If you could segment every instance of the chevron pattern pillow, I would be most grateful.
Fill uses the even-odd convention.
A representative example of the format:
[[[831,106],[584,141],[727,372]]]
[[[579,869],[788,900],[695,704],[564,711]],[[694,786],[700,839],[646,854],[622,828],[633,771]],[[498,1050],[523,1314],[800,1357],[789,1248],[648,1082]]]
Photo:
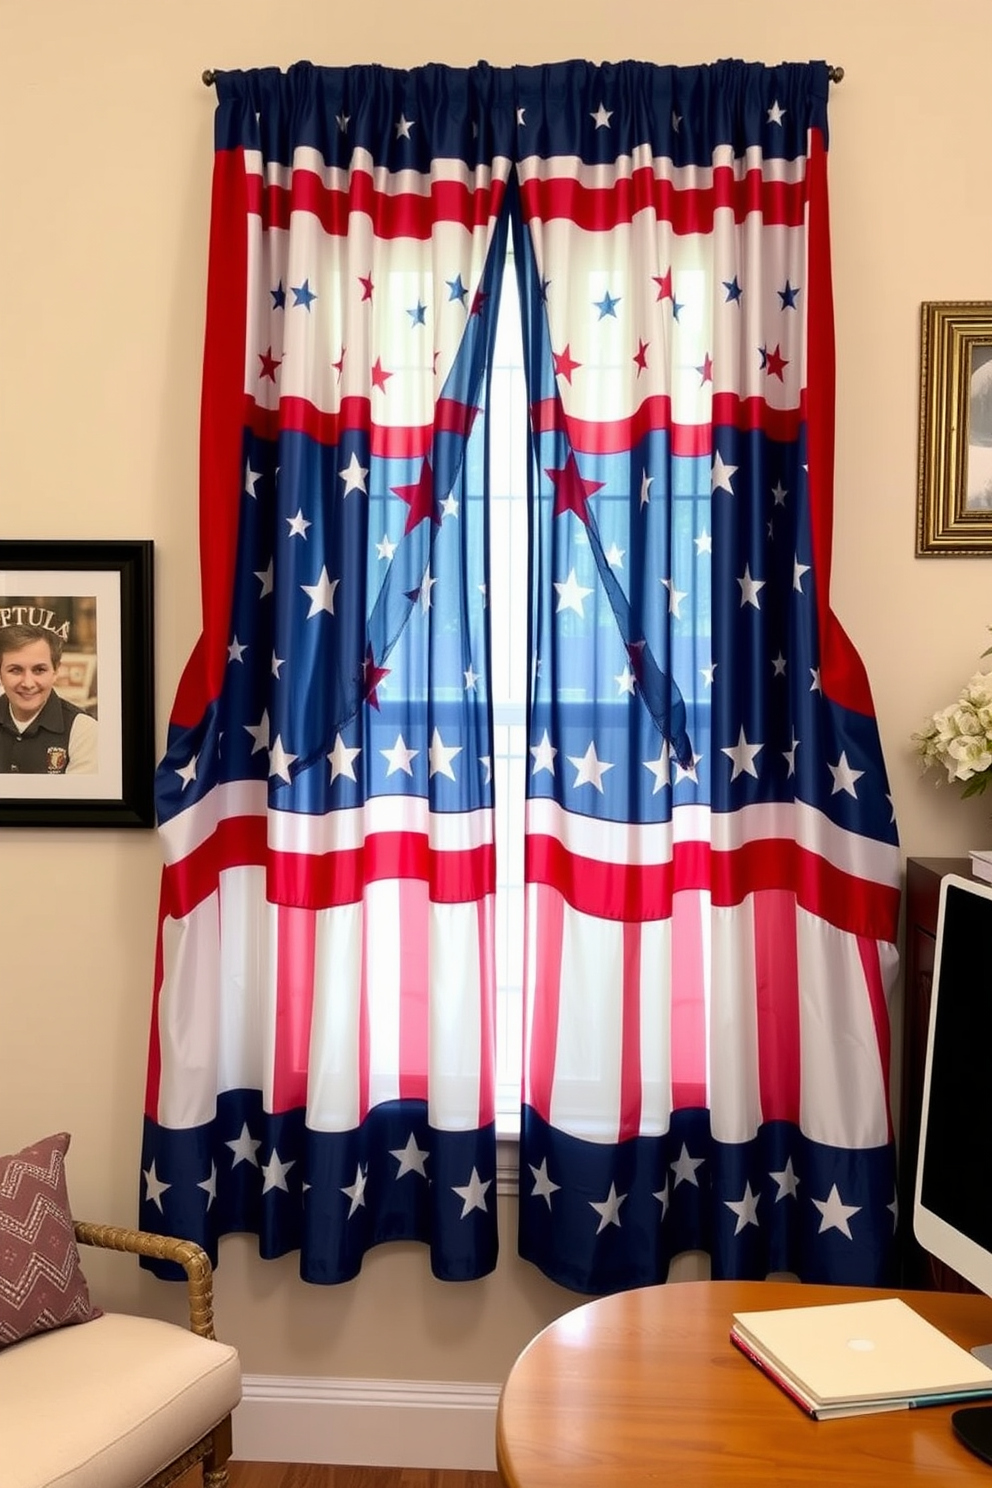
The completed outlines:
[[[65,1174],[65,1156],[71,1139],[67,1133],[58,1133],[17,1153],[0,1157],[0,1349],[36,1333],[71,1324],[82,1323],[101,1314],[91,1305],[74,1235]]]

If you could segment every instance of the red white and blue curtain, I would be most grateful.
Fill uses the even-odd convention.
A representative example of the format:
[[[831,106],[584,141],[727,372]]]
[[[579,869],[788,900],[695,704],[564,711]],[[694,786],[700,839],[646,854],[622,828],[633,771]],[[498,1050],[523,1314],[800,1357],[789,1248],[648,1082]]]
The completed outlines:
[[[566,1287],[595,1293],[664,1279],[673,1254],[701,1247],[722,1277],[790,1269],[807,1278],[875,1283],[889,1279],[895,1219],[887,999],[896,971],[898,844],[865,670],[829,607],[833,469],[833,347],[826,181],[826,66],[725,63],[685,69],[572,62],[537,68],[295,68],[219,74],[201,437],[202,634],[178,690],[156,786],[164,864],[142,1164],[142,1224],[197,1239],[215,1259],[221,1234],[251,1230],[264,1257],[299,1249],[302,1277],[330,1283],[356,1275],[367,1247],[394,1238],[428,1242],[436,1276],[477,1278],[496,1264],[493,738],[488,611],[487,388],[507,235],[514,237],[531,417],[526,944],[519,1251]]]

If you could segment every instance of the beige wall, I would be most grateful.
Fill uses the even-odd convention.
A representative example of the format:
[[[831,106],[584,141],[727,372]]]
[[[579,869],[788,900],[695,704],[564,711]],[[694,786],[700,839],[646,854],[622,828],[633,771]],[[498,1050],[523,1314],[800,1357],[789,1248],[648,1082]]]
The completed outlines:
[[[923,715],[948,701],[976,664],[992,619],[992,561],[914,559],[919,302],[929,299],[992,299],[992,228],[987,100],[992,21],[990,0],[920,0],[743,6],[736,0],[661,6],[630,0],[583,8],[571,0],[506,0],[498,7],[370,0],[352,8],[309,0],[174,0],[156,5],[125,0],[0,0],[0,534],[24,539],[151,537],[157,550],[156,644],[159,746],[179,673],[199,629],[196,536],[198,407],[214,95],[200,83],[203,68],[316,63],[533,62],[576,56],[695,63],[732,55],[771,62],[820,56],[847,69],[831,100],[831,171],[838,365],[835,608],[869,667],[905,853],[950,854],[992,842],[991,808],[920,782],[907,737]],[[74,1133],[69,1172],[77,1213],[130,1224],[135,1217],[142,1094],[160,858],[154,832],[0,830],[0,1151],[60,1127]],[[243,1236],[224,1241],[217,1280],[218,1324],[254,1373],[497,1381],[535,1329],[578,1301],[514,1257],[515,1207],[502,1199],[503,1255],[495,1275],[477,1284],[444,1287],[430,1278],[426,1252],[412,1245],[379,1248],[355,1282],[326,1290],[299,1282],[295,1257],[263,1264]],[[106,1301],[176,1313],[178,1291],[118,1262],[87,1267]]]

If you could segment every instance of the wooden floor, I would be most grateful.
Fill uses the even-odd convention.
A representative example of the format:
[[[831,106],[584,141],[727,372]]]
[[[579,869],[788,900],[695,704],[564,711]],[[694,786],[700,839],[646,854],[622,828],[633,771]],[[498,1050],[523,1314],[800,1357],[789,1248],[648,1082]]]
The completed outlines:
[[[499,1479],[496,1472],[458,1470],[384,1468],[357,1466],[288,1465],[284,1464],[230,1462],[230,1488],[498,1488]]]

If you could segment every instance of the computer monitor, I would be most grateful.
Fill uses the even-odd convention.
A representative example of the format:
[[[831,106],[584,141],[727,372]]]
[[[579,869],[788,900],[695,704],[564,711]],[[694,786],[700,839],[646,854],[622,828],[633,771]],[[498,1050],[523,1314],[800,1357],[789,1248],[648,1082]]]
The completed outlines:
[[[947,874],[941,881],[922,1104],[920,1140],[913,1210],[913,1231],[922,1248],[992,1297],[992,990],[992,883]],[[954,1430],[971,1449],[992,1463],[992,1406],[977,1406],[953,1413]],[[991,1364],[992,1343],[974,1352]]]

